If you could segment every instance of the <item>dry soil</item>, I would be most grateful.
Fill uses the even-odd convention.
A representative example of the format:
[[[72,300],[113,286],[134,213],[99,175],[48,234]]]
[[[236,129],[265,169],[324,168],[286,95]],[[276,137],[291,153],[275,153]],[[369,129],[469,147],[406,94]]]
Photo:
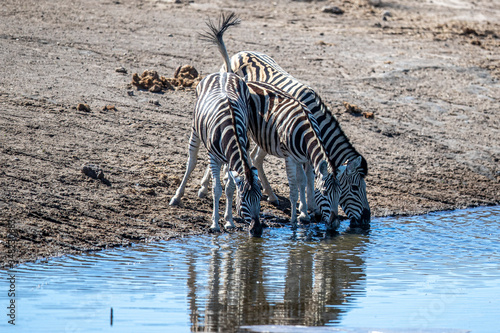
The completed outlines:
[[[3,265],[60,255],[209,232],[212,198],[199,199],[195,194],[207,160],[203,151],[180,208],[167,205],[184,172],[195,90],[181,85],[150,91],[132,84],[133,74],[151,70],[166,78],[174,78],[178,66],[191,65],[203,76],[219,70],[222,60],[216,49],[198,40],[207,18],[216,18],[221,10],[237,12],[243,23],[226,33],[226,42],[230,55],[245,49],[267,53],[292,75],[315,88],[334,112],[353,143],[369,162],[368,195],[374,216],[414,214],[482,205],[497,205],[500,201],[500,133],[499,129],[500,73],[500,2],[487,0],[466,1],[452,0],[404,1],[400,0],[274,1],[183,0],[171,1],[127,0],[25,0],[3,0],[0,9],[0,260]],[[271,226],[284,224],[289,217],[284,162],[268,157],[267,172],[282,202],[279,208],[262,202],[263,219]],[[349,113],[344,105],[354,105],[372,118]]]

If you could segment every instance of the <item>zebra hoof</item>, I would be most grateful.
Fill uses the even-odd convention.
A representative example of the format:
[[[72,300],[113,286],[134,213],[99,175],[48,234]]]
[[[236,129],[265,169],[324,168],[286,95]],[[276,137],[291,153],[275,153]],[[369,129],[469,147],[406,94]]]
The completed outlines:
[[[200,188],[200,190],[198,192],[198,197],[201,198],[205,198],[207,194],[207,192],[205,188]]]
[[[209,230],[209,232],[213,233],[217,233],[221,232],[221,231],[218,225],[217,227],[211,226]]]
[[[170,202],[169,205],[172,206],[179,206],[180,204],[180,199],[173,197]]]
[[[235,227],[234,223],[227,222],[224,226],[224,228],[230,230],[235,228]]]
[[[298,218],[299,222],[303,224],[311,223],[310,222],[311,220],[309,216],[306,214],[301,213]]]

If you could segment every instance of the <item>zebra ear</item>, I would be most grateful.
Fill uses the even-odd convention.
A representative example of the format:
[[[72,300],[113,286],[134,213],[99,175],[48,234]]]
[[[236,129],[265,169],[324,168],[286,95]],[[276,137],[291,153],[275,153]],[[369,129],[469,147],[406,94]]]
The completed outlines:
[[[347,172],[350,174],[354,172],[360,167],[362,159],[361,156],[359,156],[353,160],[348,162],[347,167]]]
[[[336,170],[336,174],[337,178],[341,178],[340,177],[345,171],[346,173],[346,166],[343,165],[339,167]]]
[[[318,168],[320,173],[323,177],[324,179],[328,174],[328,163],[324,160],[323,159],[320,163]]]

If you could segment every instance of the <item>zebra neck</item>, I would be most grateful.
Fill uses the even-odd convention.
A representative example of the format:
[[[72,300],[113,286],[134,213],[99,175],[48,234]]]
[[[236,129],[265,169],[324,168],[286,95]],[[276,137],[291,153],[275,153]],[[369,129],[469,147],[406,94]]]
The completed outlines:
[[[235,171],[240,175],[247,175],[247,168],[249,172],[249,167],[246,167],[245,159],[240,156],[240,152],[237,150],[231,150],[233,151],[228,151],[228,162],[229,170],[234,171]]]
[[[318,97],[319,103],[311,111],[318,122],[322,138],[326,152],[333,166],[337,168],[347,161],[355,158],[361,156],[352,145],[349,139],[345,134],[336,118],[322,101]]]
[[[229,109],[231,113],[232,126],[234,145],[228,145],[233,149],[228,149],[227,154],[228,163],[230,170],[238,172],[239,175],[243,175],[247,180],[251,179],[252,172],[250,167],[249,160],[246,148],[248,142],[247,133],[247,123],[241,118],[246,115],[242,115],[241,108],[235,108],[230,102],[229,105]],[[237,109],[240,111],[238,114],[236,111]]]

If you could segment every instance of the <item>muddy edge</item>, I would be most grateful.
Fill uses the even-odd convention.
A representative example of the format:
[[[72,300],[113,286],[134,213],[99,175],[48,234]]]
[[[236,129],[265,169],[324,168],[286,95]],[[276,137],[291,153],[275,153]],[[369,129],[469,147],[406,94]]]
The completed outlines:
[[[153,92],[131,86],[132,74],[155,69],[161,76],[172,77],[179,65],[192,65],[203,75],[217,71],[222,60],[214,47],[200,42],[198,36],[207,17],[216,17],[221,10],[237,12],[244,22],[227,33],[226,41],[230,55],[245,49],[268,53],[294,76],[317,89],[338,118],[353,143],[369,162],[368,193],[374,216],[410,214],[500,203],[499,143],[499,79],[500,9],[486,0],[475,1],[473,5],[455,1],[413,4],[403,1],[272,1],[147,1],[131,0],[109,1],[4,1],[0,10],[0,76],[0,259],[1,265],[161,239],[207,233],[212,209],[211,196],[202,200],[195,195],[206,163],[206,154],[203,150],[180,208],[167,205],[184,173],[191,117],[196,96],[191,88]],[[283,204],[277,208],[263,202],[262,209],[270,226],[289,218],[284,162],[269,157],[265,168]],[[348,112],[343,102],[355,105],[372,118]],[[82,165],[95,164],[95,177],[82,173]],[[326,6],[338,6],[344,14],[332,14]]]

